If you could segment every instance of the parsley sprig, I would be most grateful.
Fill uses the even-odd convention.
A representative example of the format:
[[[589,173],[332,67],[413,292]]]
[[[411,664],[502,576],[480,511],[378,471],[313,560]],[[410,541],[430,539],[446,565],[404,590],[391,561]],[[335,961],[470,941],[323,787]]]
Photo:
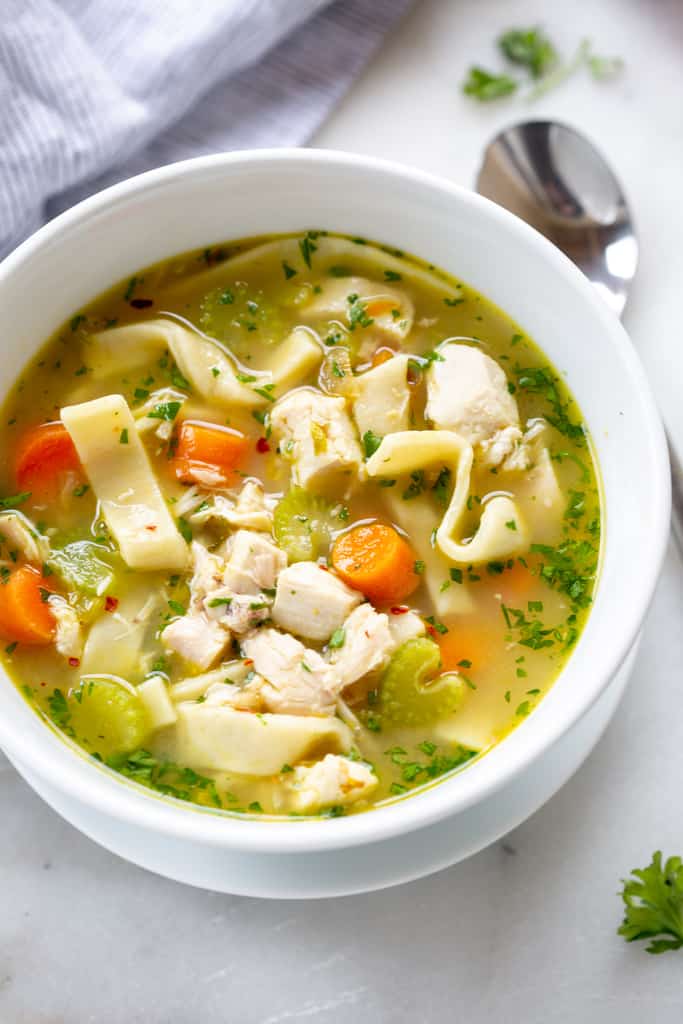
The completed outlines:
[[[653,854],[651,863],[644,868],[632,870],[630,878],[624,880],[621,894],[625,907],[625,916],[617,932],[627,941],[650,940],[645,950],[652,955],[683,948],[683,862],[679,856],[669,857],[663,865],[661,850]]]

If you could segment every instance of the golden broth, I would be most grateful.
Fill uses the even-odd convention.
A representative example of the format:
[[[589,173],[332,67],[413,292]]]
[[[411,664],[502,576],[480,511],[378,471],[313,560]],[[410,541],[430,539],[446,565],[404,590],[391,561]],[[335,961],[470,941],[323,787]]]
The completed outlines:
[[[231,260],[263,243],[263,238],[186,254],[141,271],[79,311],[54,334],[28,366],[4,405],[1,428],[0,490],[16,496],[15,450],[34,425],[58,419],[63,407],[113,393],[122,394],[134,411],[160,388],[172,389],[183,403],[171,428],[188,419],[230,426],[248,436],[250,450],[241,472],[262,482],[267,493],[279,497],[288,490],[290,468],[268,432],[269,401],[263,410],[223,409],[194,392],[168,353],[100,375],[90,366],[94,333],[170,314],[228,346],[246,379],[295,327],[303,323],[315,330],[326,353],[327,383],[335,386],[334,354],[348,347],[357,374],[370,367],[378,349],[391,347],[415,357],[410,372],[413,427],[424,428],[425,379],[437,345],[454,338],[491,356],[504,371],[523,424],[544,417],[543,456],[563,494],[562,507],[550,509],[532,537],[532,547],[507,558],[421,571],[420,585],[404,603],[427,620],[427,633],[441,645],[447,668],[460,674],[467,692],[457,713],[416,728],[383,721],[380,675],[372,676],[350,707],[362,725],[354,736],[356,756],[371,764],[379,780],[370,803],[397,797],[459,767],[497,742],[534,710],[574,647],[589,608],[599,558],[600,508],[596,466],[578,409],[562,380],[536,345],[501,311],[469,287],[393,250],[313,232],[233,268]],[[206,765],[158,767],[179,757],[173,726],[150,734],[132,760],[119,756],[116,765],[128,776],[171,795],[238,812],[292,813],[282,795],[283,775],[257,777],[213,770]],[[142,574],[126,568],[99,513],[95,494],[67,480],[58,500],[46,503],[29,496],[19,506],[56,549],[83,539],[115,575],[105,593],[74,596],[83,628],[122,607]],[[424,472],[391,480],[369,479],[345,493],[331,485],[326,496],[339,516],[331,527],[331,539],[363,520],[393,523],[413,546],[418,567],[432,542],[422,527],[431,516],[437,523],[448,500],[449,481],[439,490],[438,472],[427,466]],[[96,756],[111,757],[104,719],[101,747],[77,734],[71,701],[83,678],[79,659],[64,659],[50,646],[15,645],[9,633],[3,660],[12,677],[40,712]],[[353,331],[339,315],[310,319],[305,311],[329,284],[358,275],[406,293],[415,306],[413,326],[399,348],[360,322]],[[159,630],[189,598],[187,573],[144,573],[144,586],[162,595],[161,607],[146,632],[142,654],[125,679],[133,687],[156,672],[170,685],[199,672],[165,649]],[[475,534],[483,506],[497,493],[512,493],[533,509],[536,483],[532,471],[505,474],[474,460],[465,533]],[[189,490],[172,475],[168,441],[149,432],[142,435],[153,470],[172,511]],[[434,594],[466,593],[458,613],[439,614]],[[6,545],[1,549],[5,576],[23,560]],[[319,386],[318,369],[295,386]],[[368,808],[368,800],[346,807],[348,812]],[[117,674],[106,658],[98,672]],[[401,616],[404,602],[387,613]],[[182,532],[194,531],[182,515]],[[323,813],[343,813],[335,805]]]

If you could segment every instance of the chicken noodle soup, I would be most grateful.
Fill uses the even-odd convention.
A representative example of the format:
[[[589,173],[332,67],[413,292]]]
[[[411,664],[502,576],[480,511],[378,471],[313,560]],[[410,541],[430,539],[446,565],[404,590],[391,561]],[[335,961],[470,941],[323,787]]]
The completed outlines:
[[[184,255],[142,271],[74,315],[48,342],[9,396],[3,416],[0,519],[0,622],[6,668],[37,711],[81,749],[135,782],[168,796],[239,814],[340,815],[402,796],[468,765],[532,713],[575,646],[590,606],[599,559],[600,507],[595,462],[578,410],[561,378],[530,339],[507,316],[467,286],[395,250],[311,230],[303,235],[246,242]]]

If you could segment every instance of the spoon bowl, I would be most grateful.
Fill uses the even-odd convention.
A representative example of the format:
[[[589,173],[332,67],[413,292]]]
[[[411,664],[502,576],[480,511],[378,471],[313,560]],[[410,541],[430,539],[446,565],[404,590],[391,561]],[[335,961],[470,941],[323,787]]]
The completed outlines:
[[[637,269],[638,245],[631,215],[621,186],[605,159],[587,138],[574,129],[554,121],[529,121],[513,125],[500,132],[486,148],[476,184],[477,191],[516,214],[548,238],[576,263],[619,317],[623,313],[630,284]]]
[[[638,262],[638,245],[632,215],[620,184],[605,158],[587,138],[573,128],[559,122],[539,120],[517,123],[501,131],[487,146],[476,180],[476,190],[521,218],[550,240],[580,268],[616,315],[622,316]],[[683,554],[683,467],[675,447],[667,435],[672,479],[672,523],[679,550]]]

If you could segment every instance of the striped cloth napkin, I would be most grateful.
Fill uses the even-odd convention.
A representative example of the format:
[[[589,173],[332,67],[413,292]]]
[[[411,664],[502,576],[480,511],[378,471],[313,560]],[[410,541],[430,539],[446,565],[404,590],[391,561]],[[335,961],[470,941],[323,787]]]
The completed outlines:
[[[368,61],[386,33],[408,8],[413,0],[185,0],[2,0],[0,27],[0,258],[48,219],[96,190],[149,168],[204,153],[262,146],[305,144]]]

